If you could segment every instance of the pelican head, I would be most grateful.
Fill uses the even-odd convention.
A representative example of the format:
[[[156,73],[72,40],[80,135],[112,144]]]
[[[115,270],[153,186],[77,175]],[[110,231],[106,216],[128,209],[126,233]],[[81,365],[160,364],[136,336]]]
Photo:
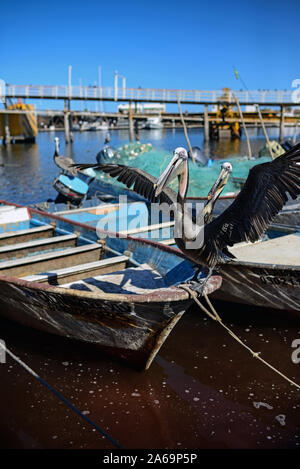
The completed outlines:
[[[185,187],[182,187],[182,191],[187,190],[188,156],[186,149],[182,147],[179,147],[174,150],[172,160],[160,176],[159,176],[154,185],[155,191],[155,197],[159,196],[163,189],[176,177],[180,177],[183,181]]]
[[[59,153],[59,138],[57,137],[54,138],[56,150],[57,156]]]
[[[221,171],[217,180],[211,189],[208,195],[208,201],[213,200],[213,201],[217,199],[227,183],[230,173],[231,175],[232,169],[232,165],[228,162],[224,162],[221,166]]]

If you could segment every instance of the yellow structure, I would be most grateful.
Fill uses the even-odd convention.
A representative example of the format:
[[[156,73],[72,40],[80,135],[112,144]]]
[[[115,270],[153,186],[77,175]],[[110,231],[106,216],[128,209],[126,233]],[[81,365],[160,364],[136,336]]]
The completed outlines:
[[[34,106],[28,104],[18,103],[17,104],[13,104],[7,107],[8,112],[7,114],[3,113],[0,114],[0,135],[3,138],[7,137],[7,133],[4,126],[8,126],[10,138],[16,138],[32,140],[37,136],[38,132],[37,121],[37,117],[35,111]],[[29,111],[31,112],[12,113],[13,110],[22,111]]]
[[[223,92],[222,96],[218,98],[218,103],[215,112],[216,122],[210,124],[210,138],[216,140],[220,138],[228,137],[232,139],[240,138],[241,134],[241,129],[238,120],[232,122],[228,122],[228,119],[232,119],[237,118],[237,113],[232,110],[232,105],[228,104],[230,100],[230,88],[223,88]],[[209,114],[212,115],[212,113]]]

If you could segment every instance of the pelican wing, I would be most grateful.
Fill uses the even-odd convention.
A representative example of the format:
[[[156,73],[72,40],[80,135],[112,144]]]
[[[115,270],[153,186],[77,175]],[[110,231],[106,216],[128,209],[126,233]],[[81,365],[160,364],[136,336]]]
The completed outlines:
[[[253,242],[258,240],[281,209],[288,199],[288,195],[294,199],[296,199],[300,192],[300,144],[298,144],[284,154],[272,161],[254,166],[250,171],[245,184],[243,188],[233,203],[218,217],[205,227],[205,249],[209,256],[209,251],[217,253],[218,251],[242,241],[249,241]]]
[[[167,186],[158,197],[155,197],[155,192],[154,183],[156,182],[156,178],[141,169],[123,165],[115,164],[76,164],[75,167],[81,170],[89,168],[93,168],[95,170],[101,170],[107,174],[121,182],[138,194],[146,198],[151,202],[162,203],[166,203],[171,206],[177,202],[177,196],[175,192]]]

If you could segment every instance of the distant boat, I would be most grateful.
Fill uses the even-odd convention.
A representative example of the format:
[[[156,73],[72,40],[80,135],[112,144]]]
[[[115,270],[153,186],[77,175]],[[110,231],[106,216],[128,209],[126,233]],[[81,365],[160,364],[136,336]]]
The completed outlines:
[[[80,126],[80,131],[85,131],[90,129],[90,125],[91,125],[89,122],[85,121],[83,121]]]
[[[105,131],[109,130],[110,126],[107,122],[103,121],[99,121],[91,122],[83,121],[80,126],[80,131],[97,131],[101,130]]]
[[[106,131],[109,130],[109,126],[110,127],[108,123],[104,121],[100,122],[101,121],[97,121],[95,122],[90,124],[90,127],[86,130],[93,131],[97,131],[102,130]]]
[[[162,119],[159,117],[150,117],[152,118],[147,118],[144,129],[162,129],[163,127]]]
[[[147,370],[172,329],[193,301],[188,292],[176,286],[185,283],[194,275],[194,265],[175,249],[147,241],[124,237],[106,236],[99,240],[95,227],[65,219],[57,216],[4,201],[0,201],[0,313],[9,319],[39,330],[82,341],[97,346],[100,351],[123,361],[135,368]],[[207,280],[204,291],[209,294],[221,286],[221,276],[215,275]]]

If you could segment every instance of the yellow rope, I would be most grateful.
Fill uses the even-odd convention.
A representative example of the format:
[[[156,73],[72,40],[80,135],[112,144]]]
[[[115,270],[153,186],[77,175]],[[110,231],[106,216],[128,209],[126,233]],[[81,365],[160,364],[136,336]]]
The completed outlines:
[[[197,293],[189,288],[187,285],[179,285],[178,287],[183,289],[189,293],[199,307],[212,319],[216,321],[239,343],[251,353],[253,357],[259,360],[283,378],[293,385],[298,389],[300,389],[300,386],[277,369],[275,367],[259,356],[260,352],[255,352],[242,341],[230,328],[223,323],[221,318],[211,303],[206,293],[203,293],[203,295],[211,311],[210,311],[199,301]]]

